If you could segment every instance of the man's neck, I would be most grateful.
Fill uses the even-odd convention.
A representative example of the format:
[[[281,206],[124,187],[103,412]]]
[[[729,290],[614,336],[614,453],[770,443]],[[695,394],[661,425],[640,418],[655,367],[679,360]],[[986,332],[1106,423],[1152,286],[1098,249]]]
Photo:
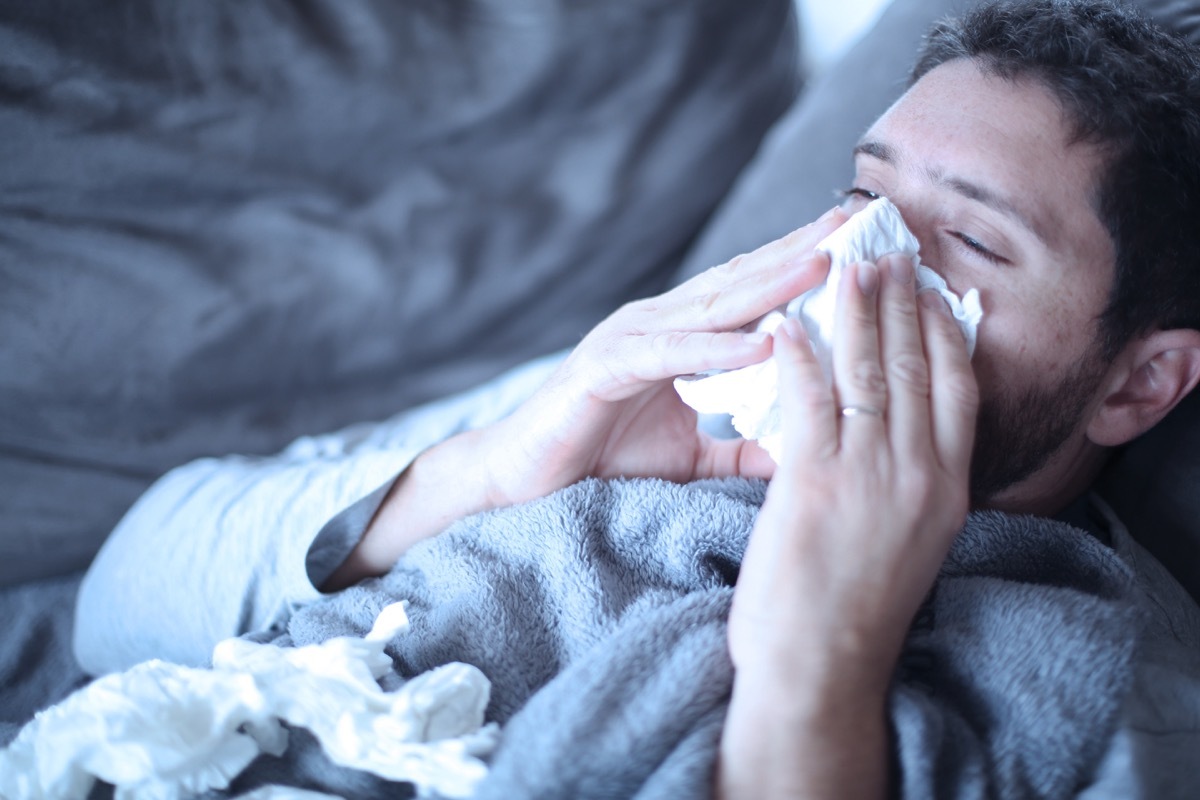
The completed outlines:
[[[1040,469],[1022,481],[993,496],[978,506],[1014,513],[1053,517],[1059,514],[1088,492],[1110,455],[1110,450],[1083,439],[1077,444],[1064,446]]]

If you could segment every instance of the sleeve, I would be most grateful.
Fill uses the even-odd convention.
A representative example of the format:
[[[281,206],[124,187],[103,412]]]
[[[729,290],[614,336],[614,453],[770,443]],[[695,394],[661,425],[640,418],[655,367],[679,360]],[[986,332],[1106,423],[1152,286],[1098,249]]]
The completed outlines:
[[[480,427],[507,415],[541,384],[563,355],[555,354],[525,364],[472,391],[409,410],[381,423],[363,424],[326,435],[300,438],[276,456],[208,458],[182,465],[159,479],[133,506],[111,534],[84,577],[77,600],[74,647],[78,662],[92,675],[121,670],[146,659],[159,658],[187,665],[208,664],[214,644],[234,635],[281,626],[294,608],[322,596],[317,588],[353,549],[397,475],[424,449],[463,430]]]

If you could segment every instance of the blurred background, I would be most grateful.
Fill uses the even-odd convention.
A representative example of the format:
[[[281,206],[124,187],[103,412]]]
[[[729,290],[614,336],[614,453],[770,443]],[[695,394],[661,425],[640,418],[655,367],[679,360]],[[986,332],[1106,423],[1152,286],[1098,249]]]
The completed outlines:
[[[801,24],[802,52],[807,71],[810,75],[815,74],[827,66],[869,28],[886,6],[890,0],[795,0]]]

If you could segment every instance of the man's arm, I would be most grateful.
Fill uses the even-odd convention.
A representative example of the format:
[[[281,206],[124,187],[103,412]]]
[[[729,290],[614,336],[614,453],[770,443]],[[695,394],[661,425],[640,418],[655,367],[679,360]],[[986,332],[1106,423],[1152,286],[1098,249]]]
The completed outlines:
[[[962,338],[940,298],[918,305],[910,259],[894,256],[873,264],[855,265],[841,281],[833,360],[834,388],[828,387],[800,326],[791,319],[778,330],[775,341],[786,448],[753,531],[739,576],[730,618],[729,643],[735,670],[734,690],[721,746],[717,778],[718,792],[724,798],[884,797],[889,779],[885,699],[908,628],[966,516],[977,390]]]
[[[94,675],[123,669],[148,658],[162,658],[185,664],[206,664],[217,641],[249,631],[267,628],[284,620],[293,608],[320,596],[318,588],[353,549],[396,476],[424,449],[463,430],[483,426],[507,415],[539,385],[562,357],[557,355],[528,363],[475,390],[407,411],[383,423],[357,426],[329,435],[302,438],[277,456],[201,459],[173,470],[157,481],[125,515],[90,567],[78,596],[74,648],[81,665]]]
[[[164,478],[122,521],[93,564],[79,595],[76,654],[87,669],[107,672],[156,655],[190,663],[206,660],[211,646],[221,638],[281,623],[295,605],[317,597],[315,584],[335,588],[387,570],[415,542],[435,534],[465,514],[535,499],[586,477],[651,476],[677,481],[732,475],[769,476],[775,464],[752,442],[715,439],[697,430],[695,412],[683,404],[670,383],[675,376],[715,369],[732,369],[761,361],[770,351],[769,338],[739,329],[824,280],[829,258],[815,251],[816,244],[847,219],[835,208],[816,222],[707,272],[658,297],[627,304],[591,331],[532,396],[507,415],[497,414],[477,432],[450,439],[416,463],[392,491],[372,492],[388,484],[420,451],[474,425],[422,425],[420,420],[405,419],[405,438],[382,429],[347,446],[333,441],[329,453],[305,439],[275,459],[233,459],[192,464]],[[365,495],[384,501],[375,514],[354,513],[368,528],[355,546],[355,525],[326,526],[314,542],[317,527],[335,511]],[[312,569],[314,556],[323,564],[347,560],[342,568]]]
[[[767,335],[745,332],[742,327],[818,284],[828,272],[828,255],[814,251],[817,243],[847,220],[837,207],[818,220],[751,253],[711,269],[663,295],[627,304],[595,327],[528,401],[498,424],[448,440],[421,457],[389,494],[359,545],[326,585],[333,590],[384,571],[415,542],[442,531],[449,523],[469,514],[532,500],[588,477],[654,477],[679,482],[734,475],[769,477],[775,465],[755,442],[716,439],[697,429],[697,414],[681,401],[671,382],[678,375],[741,367],[762,361],[771,351]]]

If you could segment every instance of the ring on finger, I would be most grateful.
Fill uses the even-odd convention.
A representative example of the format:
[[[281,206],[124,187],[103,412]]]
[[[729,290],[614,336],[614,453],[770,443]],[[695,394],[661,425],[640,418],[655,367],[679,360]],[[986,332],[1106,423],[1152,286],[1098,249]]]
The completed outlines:
[[[841,407],[840,412],[841,416],[847,418],[862,416],[871,416],[881,418],[884,416],[884,411],[874,406],[866,405],[848,405]]]

